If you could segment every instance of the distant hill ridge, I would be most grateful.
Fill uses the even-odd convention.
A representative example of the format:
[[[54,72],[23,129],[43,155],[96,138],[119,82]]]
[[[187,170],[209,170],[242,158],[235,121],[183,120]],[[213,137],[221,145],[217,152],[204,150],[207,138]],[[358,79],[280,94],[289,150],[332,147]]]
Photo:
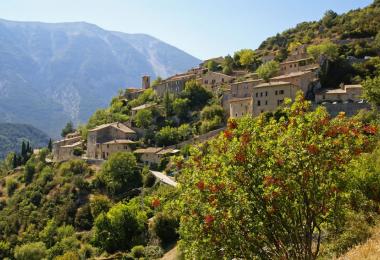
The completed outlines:
[[[56,137],[67,121],[71,120],[75,123],[87,121],[88,117],[98,108],[105,107],[118,90],[127,86],[141,86],[141,76],[145,74],[164,77],[183,71],[200,63],[198,59],[174,47],[148,35],[140,34],[129,34],[104,30],[96,25],[83,22],[63,23],[15,22],[0,19],[0,117],[3,121],[31,124]]]
[[[15,151],[20,152],[22,141],[29,141],[33,148],[45,147],[48,143],[49,139],[48,135],[42,131],[32,126],[24,124],[0,123],[0,160],[5,158],[8,153]]]

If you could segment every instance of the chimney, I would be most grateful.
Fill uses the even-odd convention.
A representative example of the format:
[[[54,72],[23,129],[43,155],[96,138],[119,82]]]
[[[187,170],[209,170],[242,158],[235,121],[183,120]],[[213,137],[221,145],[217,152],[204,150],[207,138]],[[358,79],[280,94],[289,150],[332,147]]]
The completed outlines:
[[[142,77],[142,89],[148,89],[150,86],[150,76],[145,75],[145,76]]]

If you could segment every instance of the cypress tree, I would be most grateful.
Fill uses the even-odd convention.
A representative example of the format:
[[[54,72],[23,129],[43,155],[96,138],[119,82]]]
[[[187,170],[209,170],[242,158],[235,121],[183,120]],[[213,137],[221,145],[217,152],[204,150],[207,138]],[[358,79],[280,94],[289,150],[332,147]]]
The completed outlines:
[[[22,141],[21,154],[21,162],[24,163],[26,162],[27,154],[26,145],[24,141]]]
[[[17,154],[15,153],[13,153],[12,164],[13,169],[17,168],[18,164]]]
[[[49,151],[52,152],[52,140],[50,137],[49,141],[48,146]]]

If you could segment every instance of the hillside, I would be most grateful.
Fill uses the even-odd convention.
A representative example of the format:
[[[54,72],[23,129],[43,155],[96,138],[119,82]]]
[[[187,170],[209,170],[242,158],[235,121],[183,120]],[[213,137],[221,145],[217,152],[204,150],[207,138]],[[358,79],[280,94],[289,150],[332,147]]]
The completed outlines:
[[[331,10],[327,11],[322,19],[318,21],[308,22],[303,22],[294,27],[267,39],[260,45],[259,50],[287,50],[292,43],[311,44],[319,43],[325,40],[331,40],[343,44],[349,43],[356,39],[363,39],[370,43],[377,35],[380,28],[380,1],[375,0],[373,4],[361,9],[352,10],[341,15],[336,14],[335,12]],[[371,48],[368,48],[365,52],[359,53],[350,53],[350,55],[363,57],[366,55],[371,55],[375,54]]]
[[[103,30],[95,25],[81,22],[75,23],[62,23],[52,24],[32,22],[16,22],[0,20],[0,118],[7,122],[27,123],[42,129],[50,135],[56,137],[67,121],[71,120],[75,123],[86,121],[91,114],[98,108],[106,106],[111,97],[115,95],[119,89],[128,86],[141,87],[141,76],[145,74],[155,76],[159,75],[163,77],[183,71],[198,64],[199,60],[176,48],[150,36],[141,34],[128,34]]]
[[[22,140],[29,141],[33,147],[43,147],[47,145],[49,138],[47,134],[36,128],[32,126],[23,124],[0,123],[0,159],[2,159],[10,152],[15,151],[20,152]]]

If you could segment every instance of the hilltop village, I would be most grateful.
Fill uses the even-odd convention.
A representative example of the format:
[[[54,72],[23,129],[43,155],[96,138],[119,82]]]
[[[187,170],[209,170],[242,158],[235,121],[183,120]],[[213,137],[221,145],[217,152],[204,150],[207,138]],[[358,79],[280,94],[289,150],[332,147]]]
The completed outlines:
[[[122,151],[129,151],[134,153],[142,164],[147,165],[153,169],[164,169],[162,162],[168,162],[169,157],[178,153],[186,145],[198,142],[203,142],[214,136],[224,129],[228,118],[240,118],[248,115],[257,116],[263,113],[274,113],[284,102],[288,98],[294,100],[298,91],[302,91],[305,97],[313,102],[314,106],[321,105],[326,106],[330,113],[334,115],[343,110],[351,116],[360,109],[368,108],[369,106],[362,98],[362,85],[341,85],[334,89],[322,89],[318,76],[323,59],[318,61],[307,53],[308,45],[300,45],[293,48],[286,60],[280,63],[276,63],[274,54],[262,55],[256,65],[257,69],[255,73],[243,68],[225,70],[222,65],[228,62],[227,58],[220,57],[204,61],[199,67],[191,69],[184,73],[151,82],[149,76],[142,76],[142,88],[127,88],[117,99],[121,106],[130,106],[129,117],[127,121],[116,121],[94,126],[86,131],[86,137],[78,132],[70,133],[62,140],[53,143],[53,161],[60,162],[81,157],[92,162],[100,163],[114,153]],[[211,126],[195,133],[192,129],[183,129],[188,132],[175,141],[156,143],[152,147],[146,137],[151,122],[135,122],[144,120],[142,116],[148,114],[148,121],[163,121],[168,112],[167,100],[181,100],[181,94],[186,88],[187,84],[195,86],[201,89],[200,95],[210,95],[218,107],[222,109],[220,118]],[[184,118],[191,117],[191,108],[190,104],[185,104],[182,113]],[[173,118],[177,125],[182,121],[179,114]],[[153,116],[160,112],[164,117]]]

